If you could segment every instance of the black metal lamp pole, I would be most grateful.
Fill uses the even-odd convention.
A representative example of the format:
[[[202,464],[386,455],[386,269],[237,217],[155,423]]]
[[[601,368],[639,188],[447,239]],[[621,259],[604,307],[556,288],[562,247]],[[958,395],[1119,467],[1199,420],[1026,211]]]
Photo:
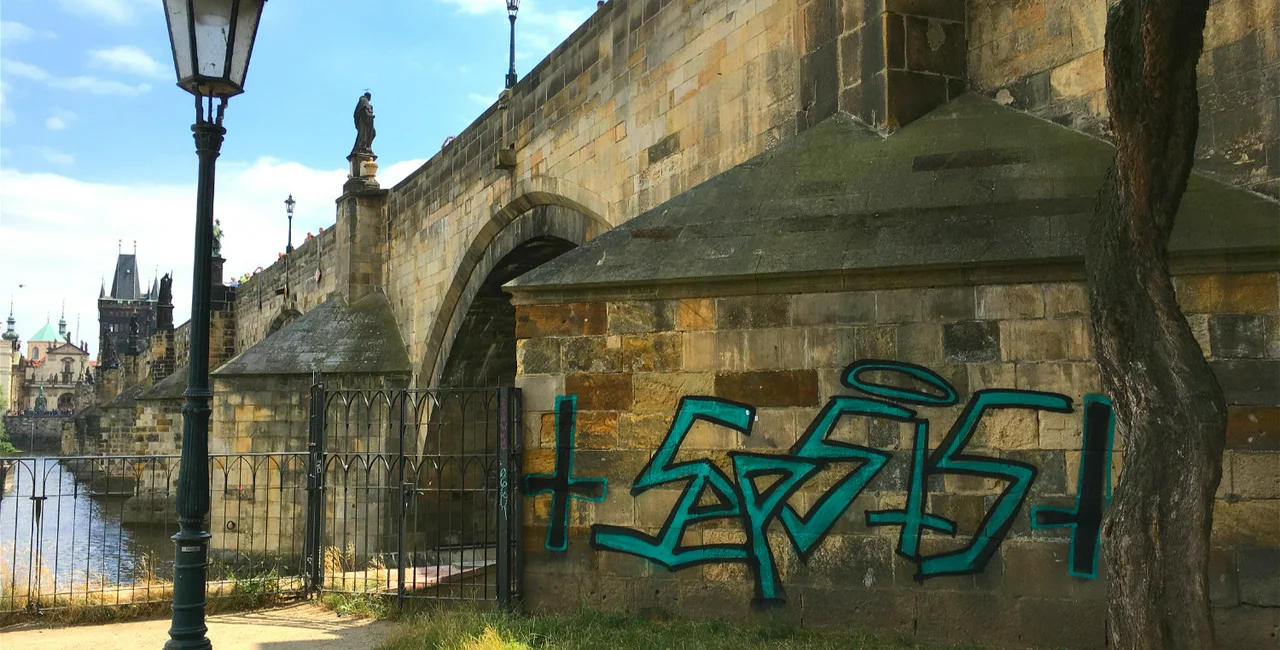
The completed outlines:
[[[291,225],[294,212],[294,207],[296,203],[290,194],[285,202],[288,221],[288,237],[286,249],[286,254],[292,253],[293,249],[291,235]]]
[[[208,458],[208,439],[211,393],[209,385],[209,332],[212,280],[213,201],[214,195],[215,165],[226,130],[221,125],[225,102],[223,98],[213,122],[198,111],[198,120],[192,127],[199,161],[189,358],[188,386],[185,392],[186,402],[183,408],[184,424],[177,494],[179,532],[172,537],[176,547],[174,577],[173,616],[166,649],[211,648],[205,623],[206,590],[209,532],[204,529],[210,505]]]
[[[172,619],[166,650],[212,649],[205,622],[207,568],[210,533],[205,529],[210,502],[208,442],[212,395],[209,383],[209,336],[212,293],[213,221],[215,165],[226,132],[221,123],[228,98],[243,92],[243,84],[265,0],[163,0],[179,86],[195,96],[196,116],[192,130],[199,158],[188,377],[176,506],[180,531],[174,535],[175,553]]]
[[[519,4],[519,0],[508,0],[506,1],[510,24],[509,70],[506,76],[506,83],[505,87],[509,89],[514,87],[518,80],[515,68],[515,26]]]

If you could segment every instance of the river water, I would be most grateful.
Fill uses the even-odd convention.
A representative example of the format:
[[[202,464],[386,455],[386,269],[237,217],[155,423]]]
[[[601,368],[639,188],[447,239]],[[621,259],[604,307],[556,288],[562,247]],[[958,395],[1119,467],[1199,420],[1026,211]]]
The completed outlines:
[[[29,592],[29,586],[36,586],[41,594],[58,594],[131,585],[153,575],[164,579],[170,574],[174,548],[169,536],[176,532],[176,523],[125,524],[124,497],[89,489],[88,483],[78,481],[65,462],[49,457],[8,458],[0,460],[6,467],[0,487],[0,610],[4,610],[6,594],[22,597]]]

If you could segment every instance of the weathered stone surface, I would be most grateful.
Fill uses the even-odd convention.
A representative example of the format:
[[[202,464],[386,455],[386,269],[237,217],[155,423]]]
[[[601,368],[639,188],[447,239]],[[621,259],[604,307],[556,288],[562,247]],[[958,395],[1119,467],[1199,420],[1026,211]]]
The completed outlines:
[[[841,293],[801,294],[792,297],[793,324],[800,326],[863,323],[873,323],[876,319],[876,294],[872,292],[845,292]]]
[[[955,363],[977,363],[997,361],[1000,359],[1000,329],[997,321],[963,321],[944,324],[942,328],[942,344],[946,360]]]
[[[565,394],[577,396],[579,410],[625,410],[631,408],[633,403],[632,377],[631,373],[598,374],[577,373],[567,375],[563,378]]]
[[[710,373],[638,373],[633,377],[636,397],[634,406],[635,410],[655,410],[669,412],[674,410],[682,396],[706,396],[715,394],[715,384],[714,375]]]
[[[1083,360],[1092,358],[1091,329],[1088,323],[1081,319],[1055,319],[1053,320],[1007,321],[1000,326],[1002,358],[1007,361],[1038,361]]]
[[[1280,499],[1280,452],[1253,452],[1235,451],[1228,455],[1232,465],[1232,492],[1246,499]]]
[[[1270,407],[1228,406],[1227,448],[1231,449],[1243,449],[1261,451],[1280,451],[1280,408]]]
[[[656,449],[661,443],[668,431],[672,416],[664,412],[628,412],[621,414],[619,421],[619,445],[625,448],[636,449]]]
[[[688,332],[683,335],[683,357],[684,369],[692,371],[739,370],[745,367],[745,334],[741,331],[710,331],[708,332]]]
[[[807,329],[805,338],[806,354],[806,367],[815,368],[842,368],[857,358],[859,354],[856,345],[858,337],[856,329],[851,327],[817,327]]]
[[[624,369],[637,372],[674,371],[681,369],[683,361],[682,335],[675,333],[662,333],[660,334],[640,334],[622,336],[621,357]]]
[[[1078,283],[1065,283],[1044,285],[1043,290],[1045,305],[1045,318],[1076,317],[1087,317],[1089,312],[1088,298],[1083,285]]]
[[[1039,448],[1039,427],[1036,411],[1025,409],[993,409],[987,411],[978,425],[969,446],[975,448],[983,448],[997,450],[1033,449]]]
[[[761,407],[815,406],[819,402],[816,372],[809,370],[786,370],[784,371],[770,371],[727,373],[720,373],[715,376],[715,394],[720,397]]]
[[[607,311],[605,303],[573,303],[552,305],[523,305],[517,307],[516,330],[516,338],[529,338],[555,336],[603,335],[607,332]]]
[[[1280,549],[1244,549],[1238,551],[1239,579],[1239,595],[1241,603],[1255,606],[1280,607]]]
[[[519,374],[541,374],[556,373],[561,371],[559,340],[550,338],[544,339],[525,339],[517,341],[517,366]]]
[[[677,330],[709,330],[715,328],[716,312],[714,300],[702,298],[679,299],[677,311]]]
[[[1280,500],[1249,500],[1233,501],[1229,499],[1215,502],[1212,529],[1212,544],[1227,547],[1280,548]]]
[[[1036,285],[995,285],[979,287],[977,291],[977,318],[982,319],[1032,319],[1045,317],[1044,299]]]
[[[1229,405],[1270,406],[1280,406],[1280,360],[1239,360],[1212,361],[1211,365]]]
[[[626,334],[667,331],[674,328],[676,311],[675,303],[668,301],[637,301],[631,302],[609,303],[607,307],[608,319],[608,330],[610,334]]]
[[[618,440],[619,418],[618,413],[610,411],[601,412],[583,411],[577,415],[575,431],[575,446],[579,449],[604,450],[613,449],[618,446]]]
[[[943,353],[942,326],[935,323],[911,323],[898,325],[896,337],[896,358],[903,361],[924,365],[932,365],[941,360]]]
[[[1210,339],[1212,356],[1219,358],[1263,358],[1267,351],[1267,318],[1259,314],[1212,314],[1208,320],[1208,328]]]
[[[774,329],[752,330],[745,332],[745,370],[759,370],[797,368],[805,367],[806,330],[799,328],[772,328]]]
[[[790,296],[775,296],[749,296],[720,298],[716,300],[716,321],[718,329],[751,329],[787,326],[790,320]]]
[[[1240,603],[1238,575],[1236,561],[1236,552],[1227,550],[1214,548],[1210,550],[1208,571],[1209,575],[1208,583],[1211,603],[1216,607],[1234,607]]]
[[[562,366],[563,372],[570,373],[588,372],[595,373],[613,373],[623,370],[621,343],[620,337],[593,336],[581,336],[561,339],[546,339],[561,341]]]
[[[1251,313],[1275,311],[1280,300],[1280,290],[1275,273],[1259,274],[1224,274],[1185,276],[1175,278],[1175,287],[1180,307],[1186,312],[1231,313]]]
[[[876,292],[877,321],[883,323],[893,323],[917,321],[921,319],[922,306],[920,293],[913,290],[888,290]]]
[[[921,316],[924,321],[940,321],[945,322],[974,319],[976,307],[975,289],[971,287],[957,287],[955,288],[929,289],[920,291],[921,303]]]

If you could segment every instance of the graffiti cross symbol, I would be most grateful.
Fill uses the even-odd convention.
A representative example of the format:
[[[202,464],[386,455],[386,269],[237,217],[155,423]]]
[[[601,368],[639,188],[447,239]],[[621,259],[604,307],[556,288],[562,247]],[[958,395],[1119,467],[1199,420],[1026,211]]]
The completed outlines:
[[[1097,574],[1102,516],[1111,499],[1111,462],[1114,433],[1114,416],[1110,400],[1103,395],[1091,394],[1084,398],[1083,441],[1076,502],[1072,509],[1049,506],[1036,506],[1031,509],[1031,524],[1034,529],[1069,528],[1071,532],[1068,572],[1073,576],[1094,579]]]
[[[552,497],[551,510],[545,547],[552,551],[566,551],[570,503],[571,498],[595,502],[603,502],[607,492],[607,478],[578,478],[573,476],[576,420],[576,395],[557,397],[555,408],[556,455],[553,474],[530,474],[525,477],[525,491],[528,496],[550,493]]]

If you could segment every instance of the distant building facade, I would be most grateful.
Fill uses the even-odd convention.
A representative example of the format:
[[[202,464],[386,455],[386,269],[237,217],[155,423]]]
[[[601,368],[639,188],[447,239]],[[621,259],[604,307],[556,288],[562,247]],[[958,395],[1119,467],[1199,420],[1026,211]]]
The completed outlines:
[[[158,280],[154,280],[149,290],[143,292],[137,265],[136,254],[119,253],[110,292],[102,285],[98,302],[100,327],[103,339],[99,348],[100,362],[103,349],[107,349],[105,338],[110,338],[113,349],[120,354],[139,354],[156,327],[156,308],[159,291]],[[131,331],[136,322],[137,332]]]

